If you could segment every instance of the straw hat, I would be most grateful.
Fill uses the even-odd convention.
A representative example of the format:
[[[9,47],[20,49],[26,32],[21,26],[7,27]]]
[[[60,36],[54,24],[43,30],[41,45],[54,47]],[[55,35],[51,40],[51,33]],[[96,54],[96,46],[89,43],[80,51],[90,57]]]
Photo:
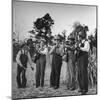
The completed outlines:
[[[60,40],[60,38],[57,34],[57,36],[55,36],[54,40]]]

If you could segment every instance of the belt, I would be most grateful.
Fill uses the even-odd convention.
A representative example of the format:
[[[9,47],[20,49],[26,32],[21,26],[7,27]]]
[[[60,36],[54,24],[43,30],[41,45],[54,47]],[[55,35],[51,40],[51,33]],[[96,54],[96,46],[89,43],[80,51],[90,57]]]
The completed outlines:
[[[47,56],[44,54],[40,54],[40,56]]]
[[[54,53],[56,56],[62,57],[60,54]]]

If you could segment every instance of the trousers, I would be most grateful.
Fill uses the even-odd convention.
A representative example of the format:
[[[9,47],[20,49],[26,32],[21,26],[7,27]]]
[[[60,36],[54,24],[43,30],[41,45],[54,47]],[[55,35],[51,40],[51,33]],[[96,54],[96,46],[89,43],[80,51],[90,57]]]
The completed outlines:
[[[80,90],[84,91],[82,90],[88,91],[88,73],[87,69],[88,65],[88,53],[85,53],[85,54],[79,57],[78,60],[78,64],[77,62],[78,66],[78,81]]]
[[[26,74],[25,76],[26,72],[26,69],[25,69],[21,67],[19,66],[21,65],[17,65],[17,77],[16,77],[18,88],[24,87],[22,88],[26,87],[26,81],[27,83]],[[21,74],[22,74],[22,75],[21,76]]]
[[[44,78],[45,74],[46,60],[46,56],[45,55],[41,55],[40,57],[36,62],[36,88],[40,86],[43,87],[44,85]]]
[[[51,73],[50,78],[50,87],[56,87],[54,86],[59,87],[60,79],[60,75],[62,63],[62,57],[56,54],[53,54],[52,63]]]

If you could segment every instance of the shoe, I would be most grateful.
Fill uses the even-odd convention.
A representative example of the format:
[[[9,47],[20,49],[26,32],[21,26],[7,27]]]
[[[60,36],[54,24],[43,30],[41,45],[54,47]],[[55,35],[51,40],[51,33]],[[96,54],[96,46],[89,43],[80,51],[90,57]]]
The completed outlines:
[[[22,86],[18,86],[18,88],[22,88]]]
[[[54,89],[56,87],[54,86],[50,86],[51,89]]]
[[[22,88],[26,88],[26,84],[25,86],[22,86]]]
[[[55,85],[50,85],[50,89],[51,88],[55,87]]]
[[[40,91],[40,87],[38,87],[34,90],[39,91]]]
[[[88,92],[88,90],[85,90],[83,91]]]
[[[45,88],[41,87],[39,89],[40,91],[44,91],[42,90]]]
[[[79,88],[78,92],[82,92],[81,88],[80,90]]]
[[[81,94],[84,95],[86,95],[87,91],[88,90],[82,90]]]
[[[36,88],[39,88],[39,86],[36,86]]]
[[[70,91],[74,91],[75,90],[74,86],[73,88],[70,88]]]
[[[59,87],[60,86],[55,86],[54,89],[58,89]]]
[[[49,89],[50,91],[54,90],[54,87],[50,87]]]
[[[67,87],[68,90],[71,90],[69,89],[71,88]]]

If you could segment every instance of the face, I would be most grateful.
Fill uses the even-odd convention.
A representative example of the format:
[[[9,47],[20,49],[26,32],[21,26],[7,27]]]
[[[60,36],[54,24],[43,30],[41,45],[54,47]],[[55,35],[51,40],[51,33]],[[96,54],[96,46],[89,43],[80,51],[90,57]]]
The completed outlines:
[[[71,44],[74,42],[71,40],[68,42]]]
[[[23,49],[26,54],[28,51],[28,49],[24,48]]]
[[[59,41],[57,40],[55,42],[57,46],[59,43]]]
[[[80,36],[81,32],[79,32],[78,39],[79,41],[82,40],[82,37]]]
[[[25,49],[25,53],[27,53],[29,51]]]
[[[40,49],[39,48],[39,44],[36,44],[36,50]]]
[[[44,46],[44,42],[42,40],[40,43],[40,46]]]
[[[79,32],[79,39],[82,40],[86,38],[86,34],[83,30],[82,32]]]
[[[30,35],[30,39],[33,39],[32,35],[31,37]]]

